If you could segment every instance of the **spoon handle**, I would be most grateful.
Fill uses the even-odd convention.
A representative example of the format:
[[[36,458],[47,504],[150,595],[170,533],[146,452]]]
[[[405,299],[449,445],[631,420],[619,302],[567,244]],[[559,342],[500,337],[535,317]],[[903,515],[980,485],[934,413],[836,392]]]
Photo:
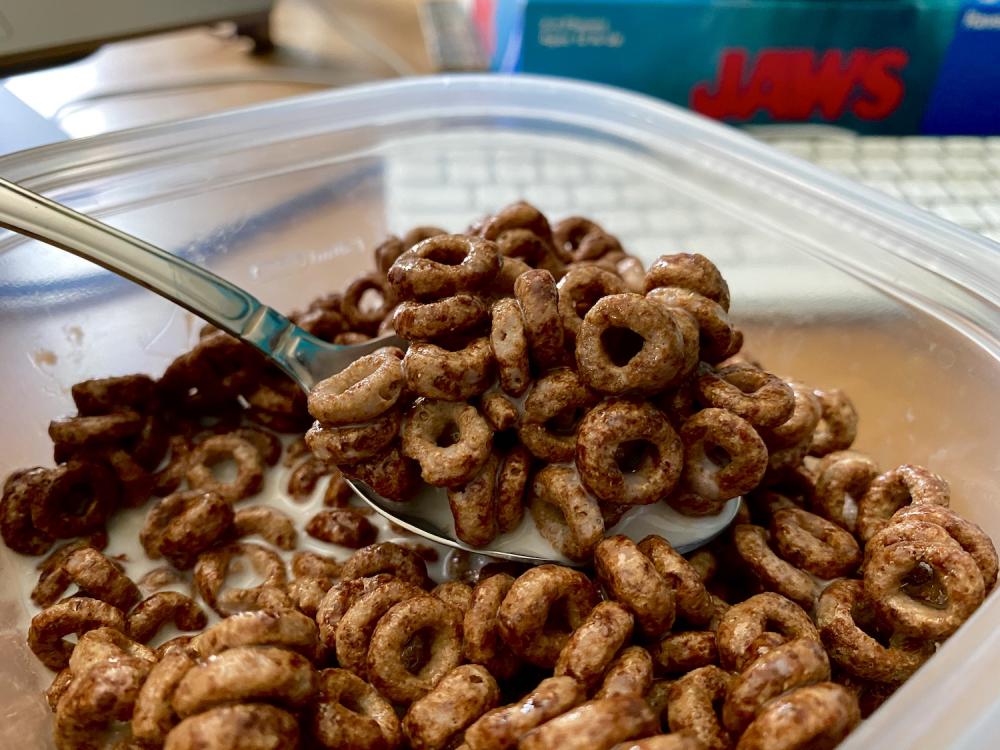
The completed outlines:
[[[84,258],[135,282],[189,310],[217,327],[251,344],[273,360],[306,390],[314,379],[299,358],[291,356],[303,337],[311,338],[278,312],[262,304],[252,295],[209,271],[124,232],[44,197],[15,183],[0,178],[0,226],[57,247]]]

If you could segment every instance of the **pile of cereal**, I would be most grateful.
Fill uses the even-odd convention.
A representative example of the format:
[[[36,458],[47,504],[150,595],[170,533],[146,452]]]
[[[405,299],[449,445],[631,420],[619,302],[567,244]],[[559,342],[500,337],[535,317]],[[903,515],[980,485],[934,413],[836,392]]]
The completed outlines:
[[[423,227],[376,249],[377,270],[292,318],[323,339],[351,344],[393,329],[413,342],[407,352],[383,348],[319,385],[309,398],[248,347],[211,328],[157,380],[141,375],[87,381],[72,388],[78,415],[50,424],[56,467],[18,470],[4,484],[0,532],[12,551],[40,558],[28,646],[55,675],[48,692],[58,749],[271,750],[302,747],[437,750],[789,750],[834,746],[913,674],[982,602],[997,580],[997,554],[987,534],[949,509],[948,483],[927,469],[907,463],[883,472],[872,458],[851,449],[858,418],[845,394],[782,380],[739,353],[743,337],[728,321],[729,290],[714,265],[699,255],[663,256],[647,270],[594,222],[572,217],[551,228],[539,211],[521,202],[456,236]],[[545,537],[584,566],[487,564],[456,552],[433,581],[426,563],[436,552],[413,542],[384,540],[390,529],[355,504],[343,475],[360,478],[388,497],[405,500],[424,482],[445,487],[460,537],[478,547],[520,524],[526,504]],[[708,546],[684,557],[657,535],[636,542],[606,532],[628,507],[665,501],[682,512],[708,515],[739,494],[746,500],[730,529]],[[133,580],[125,573],[134,560],[106,554],[109,518],[145,512],[139,539],[145,558],[163,563]],[[242,505],[283,470],[293,499],[321,494],[324,508],[303,525],[272,504]]]

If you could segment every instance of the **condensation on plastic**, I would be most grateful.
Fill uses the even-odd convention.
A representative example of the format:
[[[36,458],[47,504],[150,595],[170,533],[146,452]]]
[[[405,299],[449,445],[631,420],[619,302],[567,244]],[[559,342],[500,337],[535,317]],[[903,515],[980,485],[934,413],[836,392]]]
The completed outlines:
[[[285,101],[257,108],[51,146],[0,159],[0,174],[208,266],[280,308],[295,309],[322,292],[341,287],[369,262],[368,249],[388,231],[404,229],[391,214],[391,163],[403,153],[430,159],[455,153],[545,149],[563,164],[626,170],[630,185],[667,196],[651,213],[681,205],[730,228],[734,238],[771,249],[766,265],[749,252],[721,263],[733,289],[733,314],[747,334],[748,348],[772,370],[824,387],[841,386],[853,396],[862,417],[858,444],[887,468],[904,461],[926,464],[952,481],[954,507],[1000,539],[1000,423],[996,396],[1000,387],[1000,247],[932,217],[757,143],[744,135],[653,100],[602,87],[543,78],[473,76],[408,80]],[[52,462],[46,423],[71,409],[69,386],[80,379],[138,371],[158,373],[197,336],[198,321],[167,303],[49,247],[0,234],[0,412],[0,471]],[[1000,727],[1000,603],[995,594],[925,667],[851,737],[844,747],[991,748]],[[25,592],[33,584],[24,560],[0,551],[0,705],[4,706],[0,745],[48,746],[49,714],[37,690],[49,680],[25,647]],[[665,228],[661,252],[697,251],[682,233]],[[461,203],[432,209],[457,215],[468,207]]]

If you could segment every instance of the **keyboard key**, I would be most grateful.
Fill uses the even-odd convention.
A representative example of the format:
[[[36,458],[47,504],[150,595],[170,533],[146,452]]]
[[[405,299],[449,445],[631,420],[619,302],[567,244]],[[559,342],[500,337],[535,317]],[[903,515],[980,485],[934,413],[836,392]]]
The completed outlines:
[[[951,179],[942,181],[941,184],[948,193],[955,198],[962,199],[983,199],[992,197],[993,193],[989,185],[985,180],[971,178],[967,179]]]
[[[549,184],[529,185],[524,188],[524,199],[538,207],[541,211],[546,212],[550,211],[564,213],[573,210],[568,189]]]
[[[858,177],[862,174],[857,162],[847,158],[833,158],[825,157],[817,160],[817,165],[845,176],[852,177]]]
[[[983,216],[974,207],[964,204],[939,204],[933,207],[933,212],[942,218],[964,227],[969,228],[976,228],[984,226],[986,222]]]
[[[502,185],[482,185],[474,188],[473,195],[474,211],[482,213],[492,213],[505,206],[524,198],[524,188],[513,185],[500,184]]]
[[[629,175],[623,168],[610,164],[599,162],[590,163],[589,170],[590,175],[595,179],[608,182],[623,183],[629,179]]]
[[[934,177],[945,176],[947,172],[943,159],[920,156],[906,156],[903,160],[903,167],[909,174],[918,177]]]
[[[528,183],[537,181],[538,177],[538,173],[537,166],[532,163],[522,162],[522,163],[504,161],[495,163],[494,172],[496,179],[499,183]]]
[[[881,136],[870,136],[858,139],[858,150],[862,159],[870,157],[894,157],[899,151],[899,139],[893,137]]]
[[[947,154],[953,155],[976,156],[982,154],[985,145],[982,138],[971,136],[951,136],[942,139],[944,149]]]
[[[903,176],[904,172],[900,164],[896,159],[887,157],[880,157],[862,156],[859,161],[863,173],[871,177],[891,178]]]
[[[586,171],[581,163],[569,157],[561,158],[553,156],[546,159],[542,162],[541,176],[547,182],[562,185],[579,183],[586,179]]]
[[[621,204],[621,195],[617,187],[597,184],[590,185],[586,184],[575,187],[572,191],[572,198],[576,206],[582,211],[605,208],[615,208]]]
[[[629,210],[600,209],[593,211],[593,218],[609,232],[613,234],[626,236],[630,234],[636,234],[642,231],[643,221],[641,212]]]
[[[943,150],[941,143],[941,139],[936,137],[914,136],[901,138],[900,144],[900,148],[903,154],[909,156],[915,156],[936,157],[942,154]]]
[[[980,157],[959,157],[949,156],[945,161],[949,173],[955,176],[962,177],[975,177],[990,176],[990,170],[989,165]]]
[[[446,170],[446,181],[458,184],[464,184],[479,185],[493,182],[493,177],[489,167],[484,161],[474,161],[467,163],[463,163],[456,161],[449,161]]]
[[[945,199],[949,197],[949,193],[940,181],[920,179],[908,179],[899,181],[898,186],[901,193],[908,199],[916,198],[933,199]]]
[[[676,204],[675,195],[665,190],[661,190],[644,184],[637,185],[629,184],[618,188],[622,205],[630,207],[659,209],[665,206],[672,206]]]
[[[398,202],[407,209],[423,209],[427,208],[450,212],[470,208],[472,203],[472,192],[465,187],[455,186],[425,184],[416,189],[399,190],[397,196]]]
[[[389,159],[387,167],[387,179],[391,182],[413,184],[436,183],[444,180],[444,163],[435,159],[420,160],[402,159]]]
[[[659,209],[650,211],[644,213],[645,224],[650,231],[657,232],[666,232],[683,231],[691,229],[694,225],[690,211],[674,209]]]

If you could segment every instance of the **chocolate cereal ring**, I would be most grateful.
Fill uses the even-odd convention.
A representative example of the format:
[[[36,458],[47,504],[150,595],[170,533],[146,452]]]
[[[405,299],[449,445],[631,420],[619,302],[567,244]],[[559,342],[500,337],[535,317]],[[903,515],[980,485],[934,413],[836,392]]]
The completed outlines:
[[[524,201],[518,201],[503,208],[495,214],[485,219],[482,225],[478,229],[478,234],[489,240],[497,240],[506,232],[518,229],[527,229],[544,240],[551,241],[553,237],[552,229],[544,214],[532,205]]]
[[[659,287],[647,293],[646,298],[671,312],[675,310],[683,310],[694,318],[698,326],[700,347],[700,359],[711,364],[718,363],[730,357],[738,351],[742,343],[742,335],[731,323],[725,310],[715,302],[698,293],[675,287]]]
[[[824,456],[832,452],[850,448],[856,436],[858,423],[858,415],[849,397],[841,389],[820,390],[816,389],[815,394],[819,401],[822,414],[821,419],[814,433],[809,451],[813,456]]]
[[[189,646],[203,657],[209,657],[232,648],[243,646],[275,646],[295,651],[309,658],[314,658],[318,642],[318,628],[314,620],[293,609],[263,609],[250,612],[243,612],[228,616],[192,639]]]
[[[532,484],[529,500],[529,508],[539,532],[553,547],[570,559],[580,561],[590,558],[596,546],[604,536],[605,524],[602,511],[597,501],[583,486],[574,470],[565,466],[552,464],[545,467],[537,473]]]
[[[559,248],[574,262],[594,260],[613,252],[619,252],[623,249],[617,238],[607,233],[596,223],[581,216],[571,216],[559,221],[553,229],[553,243]]]
[[[709,622],[715,614],[715,606],[709,593],[705,587],[704,578],[695,566],[681,555],[663,538],[655,535],[649,535],[638,544],[639,551],[650,559],[658,575],[667,581],[674,594],[677,615],[692,624],[700,625]]]
[[[736,552],[767,590],[776,591],[807,610],[811,609],[818,594],[818,589],[815,581],[811,576],[780,557],[771,549],[768,533],[766,529],[750,524],[738,524],[733,529],[733,541]]]
[[[563,328],[558,306],[558,290],[552,274],[546,270],[534,269],[521,274],[515,281],[514,294],[522,314],[531,357],[540,369],[544,371],[563,362],[565,358],[565,351],[563,347]]]
[[[465,401],[483,393],[492,385],[494,378],[494,362],[489,339],[485,337],[475,338],[454,349],[426,342],[412,343],[402,361],[406,383],[410,391],[419,396],[450,401]]]
[[[80,415],[85,416],[99,415],[122,410],[130,410],[143,411],[155,398],[156,382],[144,373],[122,376],[92,379],[76,383],[71,386],[71,395]]]
[[[731,736],[722,724],[717,706],[721,706],[734,679],[730,674],[715,666],[707,666],[688,672],[671,686],[667,711],[669,726],[672,732],[688,731],[694,734],[708,750],[726,750],[731,747]]]
[[[103,528],[105,522],[118,503],[120,494],[118,481],[110,469],[101,464],[74,460],[50,470],[44,491],[39,486],[32,492],[31,513],[32,525],[41,532],[56,538],[68,538],[85,535]]]
[[[821,462],[811,497],[812,506],[818,514],[850,531],[854,531],[856,525],[858,504],[879,472],[875,462],[863,454],[852,451],[837,451],[826,455]]]
[[[515,580],[500,606],[498,613],[498,625],[501,636],[517,655],[529,662],[543,668],[553,668],[572,631],[581,626],[597,602],[597,595],[592,583],[581,572],[549,564],[532,568]],[[558,625],[552,621],[557,603],[565,616],[565,624]]]
[[[309,536],[331,544],[335,544],[356,549],[372,544],[377,536],[378,530],[364,515],[352,508],[322,510],[314,515],[306,524],[305,531]]]
[[[763,435],[766,443],[770,449],[787,449],[793,446],[810,444],[814,432],[822,413],[819,401],[812,388],[799,381],[786,379],[785,384],[791,389],[793,397],[793,409],[791,415],[783,422],[766,430]]]
[[[456,537],[461,541],[473,547],[486,547],[498,534],[497,481],[497,473],[499,461],[495,453],[491,453],[479,473],[461,488],[449,488],[447,492],[449,507],[452,514]]]
[[[628,741],[614,746],[611,750],[703,750],[703,744],[693,733],[686,731],[668,733],[667,734],[657,735],[638,740]]]
[[[554,747],[563,750],[607,750],[619,742],[647,735],[658,730],[659,722],[645,701],[635,697],[618,696],[587,702],[546,723],[524,736],[518,745],[519,750],[547,750]]]
[[[237,539],[252,535],[258,535],[274,546],[287,551],[294,550],[297,544],[297,533],[294,522],[288,515],[274,507],[266,506],[253,506],[236,511],[233,517],[233,528]]]
[[[516,428],[520,420],[520,414],[518,409],[507,396],[496,390],[490,390],[481,397],[479,407],[482,414],[491,428],[496,432],[502,432]]]
[[[565,270],[565,263],[552,243],[529,229],[521,228],[514,228],[503,231],[495,240],[503,262],[502,271],[512,261],[525,267],[514,278],[531,269],[537,269],[549,272],[555,278],[559,278]],[[513,285],[508,291],[513,291]]]
[[[821,578],[830,579],[851,574],[861,562],[861,551],[853,536],[842,528],[816,515],[797,508],[786,508],[775,512],[772,517],[770,530],[778,555],[796,567]]]
[[[179,720],[170,702],[177,685],[186,673],[197,664],[195,657],[188,649],[178,649],[172,653],[164,655],[151,669],[139,692],[135,702],[131,722],[132,736],[141,742],[157,745],[162,744],[170,731]]]
[[[431,595],[436,597],[449,604],[459,610],[464,618],[471,606],[472,600],[472,588],[469,584],[456,580],[449,580],[434,587],[431,591]]]
[[[577,373],[569,369],[557,369],[547,374],[536,382],[524,400],[523,415],[517,429],[520,440],[536,457],[549,462],[567,462],[573,460],[576,450],[578,426],[585,410],[592,406],[596,398],[581,381]]]
[[[502,679],[512,676],[517,669],[519,661],[500,636],[498,622],[498,611],[503,600],[514,582],[514,578],[507,574],[502,573],[480,580],[472,591],[470,603],[463,620],[463,657],[471,662],[483,665],[494,675]]]
[[[425,591],[419,587],[400,580],[395,580],[387,582],[357,597],[340,619],[337,625],[335,639],[337,659],[340,665],[365,678],[369,641],[380,619],[396,604],[407,599],[426,595]]]
[[[420,473],[418,464],[402,453],[399,443],[393,442],[385,451],[359,463],[341,467],[345,476],[365,482],[376,493],[390,500],[401,502],[409,501],[420,487]],[[347,497],[353,497],[355,491],[349,487],[342,487],[338,485],[335,489],[341,493],[349,493]]]
[[[420,400],[406,413],[401,432],[403,453],[419,463],[424,481],[435,486],[460,486],[472,479],[484,466],[490,455],[492,447],[492,432],[476,408],[468,404],[436,400]]]
[[[354,464],[373,458],[386,450],[399,434],[401,422],[401,411],[394,408],[363,424],[338,426],[326,425],[317,421],[305,434],[306,443],[314,456],[320,463],[316,468],[329,471],[324,464]],[[312,492],[297,493],[306,496]]]
[[[652,394],[666,387],[684,365],[684,350],[682,337],[671,315],[658,304],[635,294],[619,294],[602,297],[585,315],[577,337],[576,358],[580,376],[587,385],[598,391],[614,395],[629,393],[638,394]]]
[[[528,387],[531,378],[528,342],[524,319],[516,300],[509,298],[503,298],[494,303],[491,311],[492,319],[490,337],[490,344],[496,363],[500,385],[504,392],[517,396],[521,395]]]
[[[396,303],[393,291],[382,274],[375,272],[354,278],[345,290],[341,304],[341,311],[352,329],[366,333],[374,333],[381,322],[393,308]],[[372,291],[378,298],[378,304],[373,306],[362,306],[363,296]]]
[[[162,591],[154,594],[137,604],[127,617],[127,632],[132,639],[140,643],[146,643],[154,637],[165,624],[172,623],[181,631],[199,631],[205,628],[208,619],[202,609],[189,597],[174,591]]]
[[[447,334],[462,333],[477,328],[486,320],[488,313],[486,306],[479,298],[468,294],[460,294],[451,297],[424,303],[409,301],[401,303],[396,309],[392,317],[394,331],[407,340],[428,341]]]
[[[864,597],[862,581],[843,579],[833,582],[824,589],[817,602],[816,621],[823,642],[832,661],[840,668],[861,679],[898,684],[914,673],[935,652],[933,643],[922,639],[893,637],[886,646],[863,629],[864,620],[858,616],[865,612],[869,621],[874,618]]]
[[[501,458],[497,476],[497,516],[498,530],[502,533],[513,531],[521,522],[524,511],[524,499],[533,459],[529,450],[522,445],[517,445]]]
[[[768,703],[742,736],[736,746],[736,750],[804,750],[811,748],[836,746],[860,722],[860,713],[857,700],[846,688],[831,682],[821,682],[814,685],[799,688]]]
[[[949,505],[950,493],[948,483],[938,475],[921,466],[910,464],[903,464],[875,478],[869,486],[868,490],[858,503],[857,532],[863,542],[867,542],[888,523],[892,514],[905,505],[926,503],[943,506]]]
[[[622,505],[647,505],[663,499],[675,488],[684,464],[683,446],[680,439],[664,415],[651,404],[611,398],[593,408],[580,423],[576,445],[576,464],[582,480],[592,492],[604,501]]]
[[[350,424],[368,421],[386,412],[398,401],[404,384],[402,365],[403,352],[397,348],[387,347],[358,359],[336,374],[317,383],[310,392],[308,399],[309,414],[324,424],[335,425]]]
[[[767,465],[767,450],[761,438],[746,420],[723,409],[707,408],[696,413],[684,423],[679,432],[685,448],[684,481],[698,494],[713,501],[724,501],[750,491],[759,484]],[[721,464],[716,458],[719,451],[727,457]]]
[[[730,292],[727,284],[715,265],[703,255],[697,254],[680,253],[671,255],[662,255],[653,262],[646,274],[643,292],[648,292],[661,287],[673,287],[688,290],[701,295],[720,305],[723,310],[728,312],[730,304]]]
[[[715,633],[709,630],[703,631],[685,631],[670,633],[650,648],[650,654],[661,671],[668,674],[681,674],[701,667],[718,664],[718,651]]]
[[[269,608],[286,599],[282,590],[287,582],[287,575],[284,562],[275,552],[258,544],[247,542],[239,542],[201,554],[194,568],[194,582],[199,594],[210,607],[221,615],[226,616],[245,610]],[[263,580],[255,586],[244,588],[224,588],[225,581],[235,558],[245,558]]]
[[[125,631],[125,617],[119,609],[100,600],[84,597],[72,597],[49,607],[33,617],[28,634],[28,645],[37,658],[48,668],[57,671],[68,665],[74,645],[64,640],[64,636],[73,633],[80,635],[89,630],[102,627],[107,627]]]
[[[170,731],[164,744],[164,750],[190,750],[195,747],[201,750],[294,750],[300,747],[298,721],[292,714],[270,705],[253,703],[243,703],[238,705],[221,706],[187,718]]]
[[[498,703],[500,692],[496,682],[491,674],[480,665],[464,665],[456,668],[443,677],[433,689],[410,706],[402,721],[403,732],[413,750],[437,750],[448,746],[450,741],[459,736],[464,729]]]
[[[139,536],[140,541],[147,555],[152,559],[167,558],[178,568],[185,569],[192,567],[198,555],[219,541],[231,528],[234,516],[232,506],[217,493],[211,490],[190,490],[169,495],[150,509]]]
[[[392,705],[370,685],[349,671],[342,669],[327,669],[320,672],[318,678],[319,691],[317,704],[313,714],[311,726],[312,735],[322,747],[338,750],[342,748],[350,750],[380,747],[393,750],[401,743],[401,727]]]
[[[594,565],[598,577],[612,599],[622,604],[635,615],[640,630],[648,637],[657,637],[669,630],[673,624],[675,612],[675,595],[667,580],[660,576],[652,561],[642,553],[635,543],[620,534],[602,540],[594,549]]]
[[[406,548],[390,542],[381,542],[357,550],[344,563],[340,576],[345,581],[374,576],[380,573],[388,573],[402,580],[424,588],[428,581],[426,565],[417,554]]]
[[[470,750],[509,750],[517,745],[519,739],[533,729],[579,705],[586,698],[582,684],[569,677],[551,677],[541,681],[538,686],[519,701],[487,712],[466,730],[464,739]]]
[[[496,244],[486,239],[461,235],[439,235],[419,242],[398,257],[387,273],[388,282],[402,300],[421,300],[446,297],[463,292],[475,292],[487,284],[498,273],[500,266],[500,258]]]
[[[36,528],[32,520],[31,509],[36,495],[45,496],[49,479],[49,470],[39,467],[35,467],[15,472],[8,476],[4,484],[2,498],[0,502],[0,533],[7,547],[21,554],[30,555],[44,554],[53,545],[53,537]]]
[[[560,652],[554,670],[554,676],[568,676],[580,681],[589,691],[596,686],[618,653],[632,636],[633,618],[628,609],[616,602],[607,601],[599,604],[590,612],[582,624],[573,632]]]
[[[797,638],[809,638],[819,641],[819,634],[806,612],[792,601],[776,593],[767,592],[752,596],[728,609],[722,614],[716,633],[721,665],[724,669],[741,671],[760,654],[754,646],[766,632],[780,637],[773,645]]]
[[[233,503],[256,494],[263,484],[263,462],[257,448],[247,440],[229,434],[212,436],[196,447],[190,455],[187,468],[187,480],[192,489],[211,490],[227,501]],[[232,459],[237,465],[237,475],[234,480],[226,482],[220,481],[214,474],[211,467],[228,459]]]
[[[707,406],[727,410],[743,418],[756,428],[773,428],[783,424],[793,415],[795,403],[793,391],[786,383],[776,376],[749,365],[737,364],[714,370],[706,366],[702,370],[697,381],[698,393]]]
[[[103,601],[125,612],[142,597],[134,582],[122,573],[115,563],[98,551],[90,547],[84,547],[71,553],[64,562],[63,567],[68,580],[78,585],[81,591],[96,599]]]
[[[412,703],[430,692],[447,674],[461,663],[461,618],[459,613],[449,605],[432,596],[422,596],[404,600],[390,608],[378,623],[372,635],[368,653],[367,670],[373,684],[384,696],[397,703]],[[407,664],[406,647],[419,632],[427,642],[427,657],[424,664]]]
[[[600,688],[595,695],[595,699],[601,699],[620,696],[643,698],[647,693],[653,684],[653,661],[648,651],[644,647],[634,645],[623,649],[607,669]]]
[[[597,301],[605,296],[624,293],[631,291],[623,280],[614,273],[595,266],[571,268],[558,283],[558,310],[566,337],[570,343],[574,343],[581,327],[584,317]]]

